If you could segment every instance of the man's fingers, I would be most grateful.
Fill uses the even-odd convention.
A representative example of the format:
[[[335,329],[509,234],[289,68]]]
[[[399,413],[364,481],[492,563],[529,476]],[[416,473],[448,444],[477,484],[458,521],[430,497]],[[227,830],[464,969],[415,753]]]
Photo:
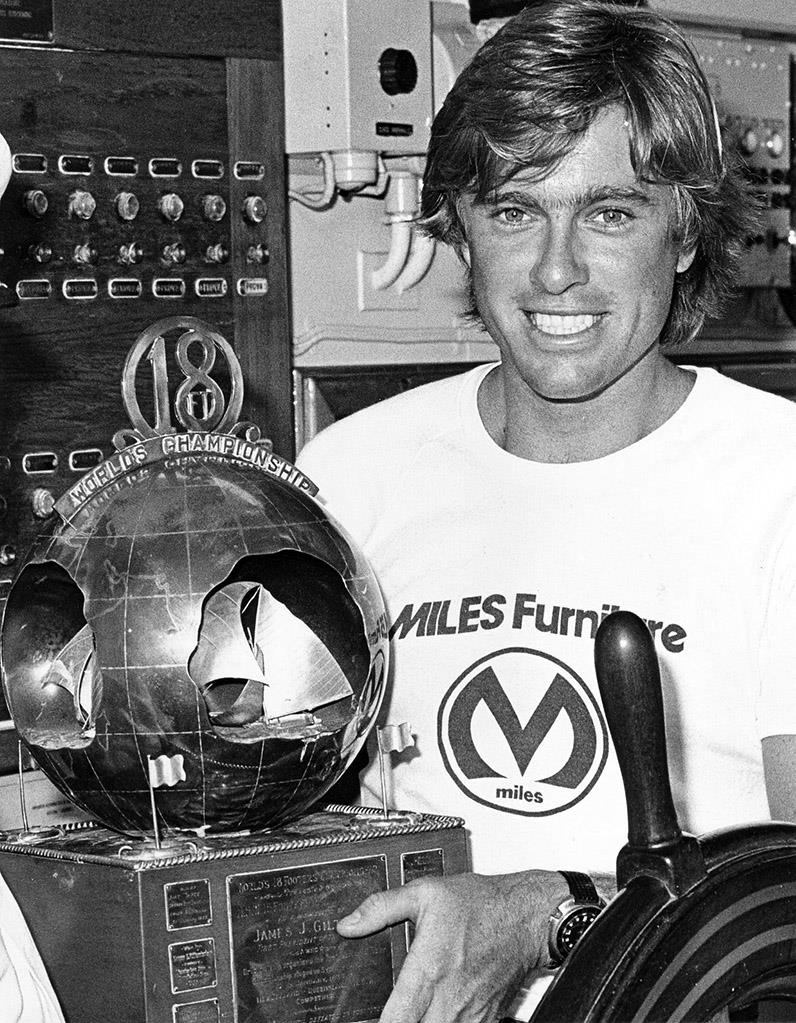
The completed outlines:
[[[429,968],[433,964],[431,955],[414,953],[410,950],[391,994],[379,1019],[379,1023],[448,1023],[454,1018],[464,1021],[496,1021],[498,1017],[496,1001],[491,1012],[483,1008],[480,1000],[466,1006],[466,1013],[458,1003],[462,991],[469,987],[466,977],[444,977],[433,973]]]
[[[434,996],[434,982],[418,965],[418,961],[410,952],[404,963],[393,990],[380,1016],[380,1023],[418,1023],[423,1020]]]
[[[417,907],[417,901],[408,887],[403,887],[371,894],[353,912],[337,921],[337,931],[345,937],[359,937],[377,932],[387,926],[406,920],[414,920]]]

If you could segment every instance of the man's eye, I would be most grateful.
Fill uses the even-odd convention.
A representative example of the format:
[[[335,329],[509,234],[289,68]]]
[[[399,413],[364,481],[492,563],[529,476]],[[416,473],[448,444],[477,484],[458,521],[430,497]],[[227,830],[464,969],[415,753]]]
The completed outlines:
[[[523,222],[526,217],[526,212],[518,208],[506,208],[498,211],[497,214],[498,219],[507,224],[518,224]]]
[[[627,222],[630,218],[625,211],[613,208],[599,210],[596,215],[598,220],[604,225],[613,227],[622,225]]]

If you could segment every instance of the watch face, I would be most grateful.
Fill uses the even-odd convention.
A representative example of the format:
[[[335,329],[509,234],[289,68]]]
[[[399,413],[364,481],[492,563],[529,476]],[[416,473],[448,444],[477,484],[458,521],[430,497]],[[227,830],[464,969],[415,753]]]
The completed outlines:
[[[561,924],[556,935],[556,941],[562,958],[571,952],[583,934],[600,913],[600,906],[581,906],[571,913]]]

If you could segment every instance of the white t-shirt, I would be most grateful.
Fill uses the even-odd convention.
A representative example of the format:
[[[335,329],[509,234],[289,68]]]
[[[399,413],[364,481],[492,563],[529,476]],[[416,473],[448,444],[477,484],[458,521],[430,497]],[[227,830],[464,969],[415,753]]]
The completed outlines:
[[[0,876],[0,1020],[4,1023],[64,1023],[64,1019],[43,964],[18,905],[2,876]]]
[[[700,368],[688,399],[666,423],[639,442],[604,458],[569,464],[536,463],[508,454],[490,439],[477,412],[477,389],[489,365],[400,395],[335,424],[309,443],[298,459],[333,515],[346,527],[369,560],[384,590],[392,633],[392,679],[382,721],[411,724],[417,746],[391,758],[394,807],[462,816],[471,832],[472,869],[488,873],[534,868],[614,871],[617,850],[627,841],[626,803],[595,679],[592,642],[597,623],[610,609],[630,609],[651,623],[662,672],[672,787],[682,828],[694,834],[769,817],[761,753],[761,737],[796,732],[796,406]],[[374,757],[363,777],[363,802],[380,804],[379,768]]]

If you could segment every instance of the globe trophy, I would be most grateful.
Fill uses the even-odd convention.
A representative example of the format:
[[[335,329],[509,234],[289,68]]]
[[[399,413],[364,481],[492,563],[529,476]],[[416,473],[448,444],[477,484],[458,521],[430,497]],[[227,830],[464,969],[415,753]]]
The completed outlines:
[[[318,803],[349,766],[375,724],[388,676],[387,619],[376,579],[352,541],[315,498],[316,488],[295,466],[275,453],[254,424],[241,423],[242,373],[230,345],[216,330],[191,316],[163,319],[144,331],[131,348],[123,371],[122,396],[132,425],[114,436],[115,453],[85,474],[54,504],[53,526],[35,542],[9,593],[2,629],[2,665],[7,701],[21,741],[43,771],[91,820],[59,827],[0,833],[0,868],[22,907],[70,1023],[166,1021],[173,1023],[357,1023],[378,1017],[406,953],[410,930],[399,927],[356,943],[339,938],[333,924],[368,894],[428,873],[451,873],[466,869],[464,832],[458,819]],[[139,392],[151,399],[153,422],[142,414]]]

